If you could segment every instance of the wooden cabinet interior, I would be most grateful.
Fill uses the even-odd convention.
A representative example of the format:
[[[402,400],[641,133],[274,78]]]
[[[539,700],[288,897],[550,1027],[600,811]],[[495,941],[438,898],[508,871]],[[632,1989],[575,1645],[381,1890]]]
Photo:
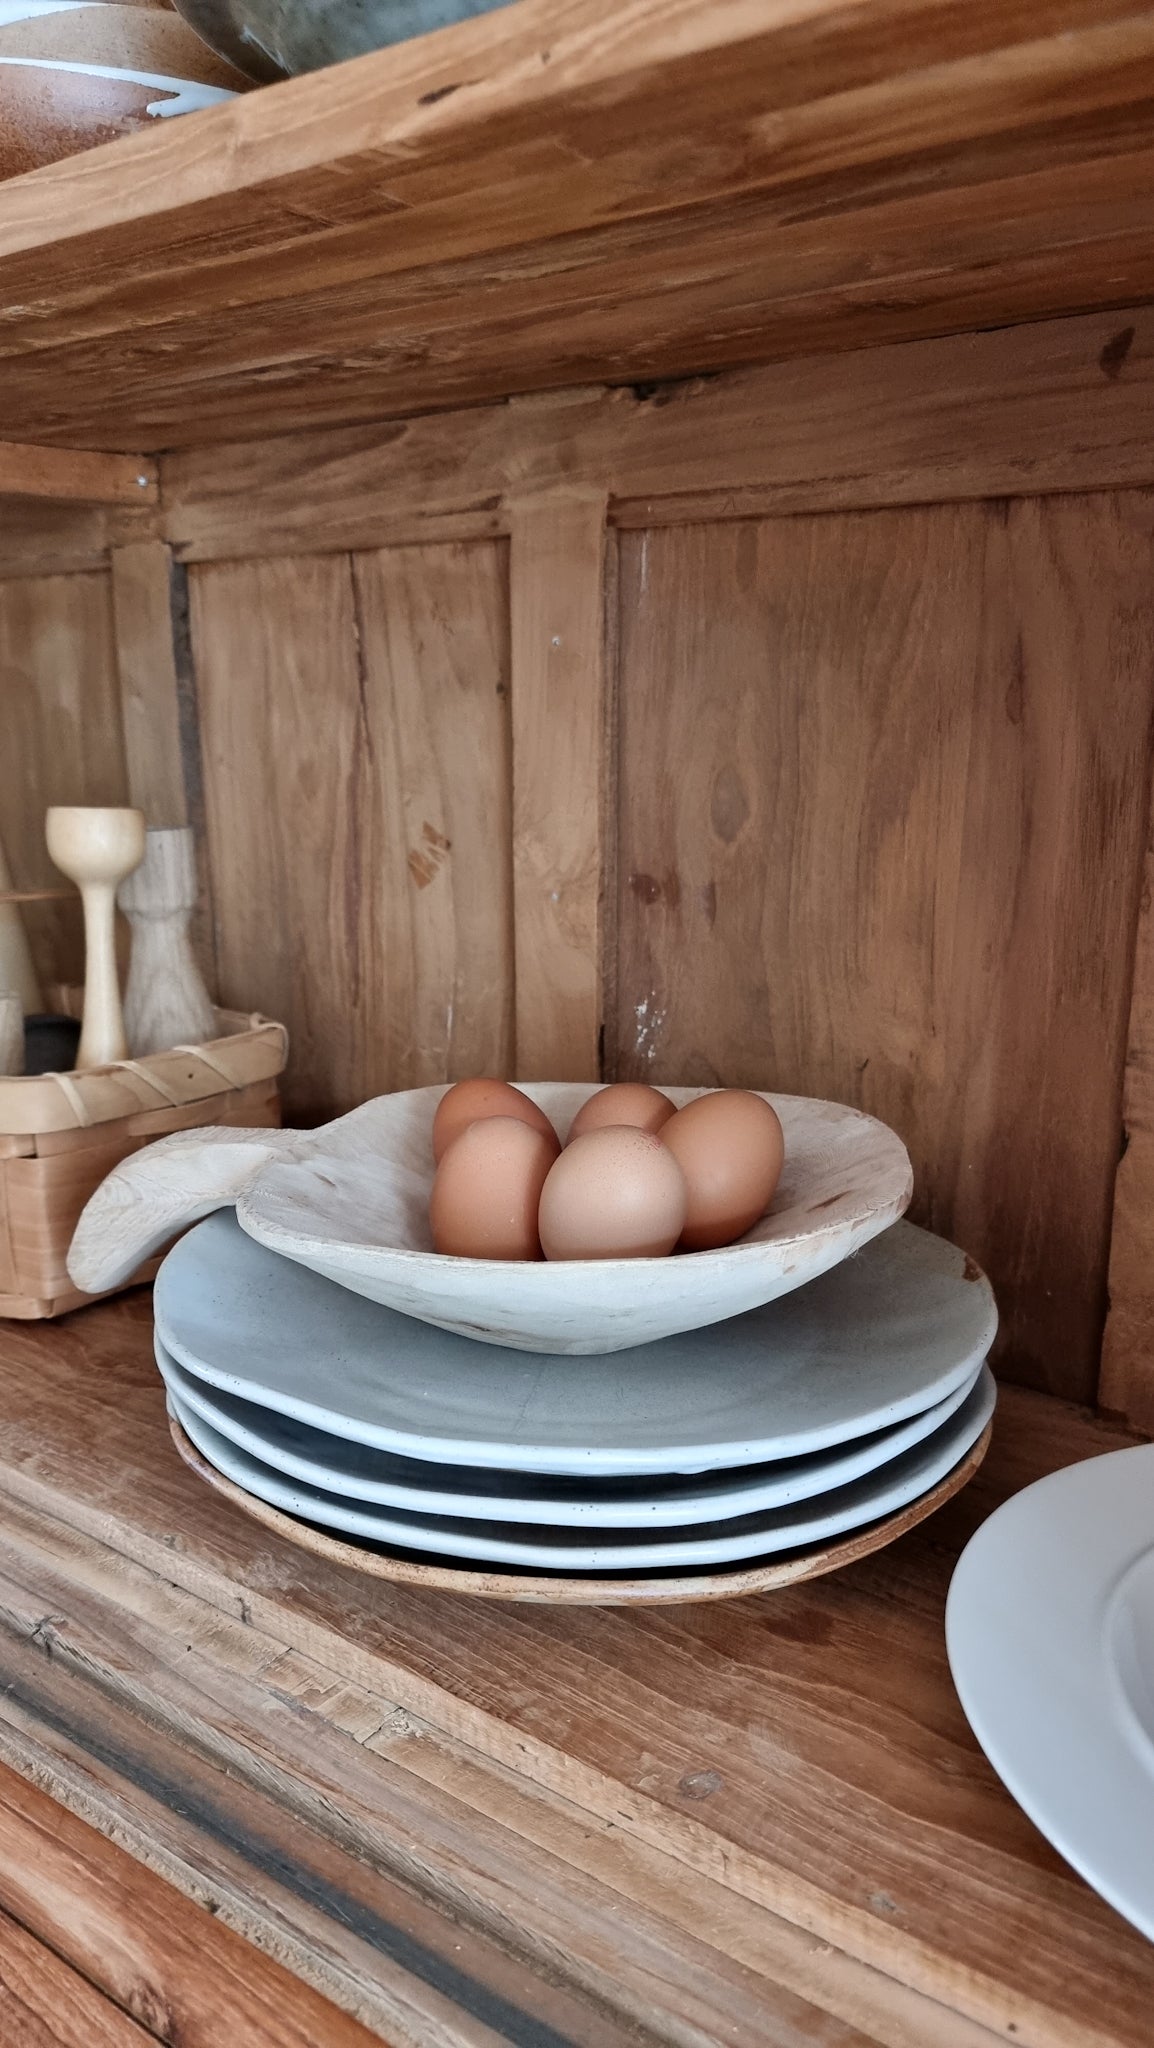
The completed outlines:
[[[989,1268],[1003,1308],[1002,1371],[1078,1399],[1102,1401],[1154,1429],[1154,1103],[1149,842],[1154,670],[1154,242],[1149,221],[1150,19],[1079,0],[1014,6],[755,9],[689,0],[525,0],[510,10],[61,164],[0,191],[0,656],[6,681],[0,819],[18,885],[50,882],[39,826],[45,802],[138,802],[154,823],[195,825],[206,860],[201,957],[222,999],[285,1018],[293,1037],[288,1115],[329,1116],[369,1093],[477,1071],[764,1083],[855,1100],[898,1126],[915,1156],[918,1218],[964,1242]],[[28,918],[45,980],[76,975],[78,926],[69,906],[37,905]]]

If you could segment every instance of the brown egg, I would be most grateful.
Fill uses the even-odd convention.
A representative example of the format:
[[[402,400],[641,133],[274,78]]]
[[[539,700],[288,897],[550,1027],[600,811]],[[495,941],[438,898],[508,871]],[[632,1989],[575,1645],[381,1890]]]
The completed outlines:
[[[614,1126],[630,1126],[655,1134],[675,1113],[675,1107],[668,1097],[646,1083],[621,1083],[608,1086],[591,1096],[577,1113],[570,1128],[567,1143],[593,1129]]]
[[[658,1137],[633,1127],[604,1127],[574,1138],[551,1168],[542,1192],[539,1215],[540,1238],[546,1258],[553,1260],[659,1257],[672,1250],[682,1230],[686,1212],[686,1190],[680,1167]]]
[[[742,1236],[763,1215],[777,1187],[784,1156],[784,1138],[776,1112],[762,1097],[743,1090],[722,1090],[699,1097],[679,1111],[662,1129],[661,1140],[681,1166],[688,1192],[687,1215],[680,1242],[682,1250],[695,1251],[721,1247]]]
[[[429,1217],[435,1250],[451,1256],[504,1260],[535,1260],[541,1256],[538,1228],[538,1208],[544,1183],[557,1154],[557,1139],[551,1129],[548,1137],[518,1118],[493,1116],[473,1122],[457,1136],[440,1161],[430,1198]]]
[[[513,1116],[553,1140],[555,1151],[561,1149],[553,1127],[545,1113],[518,1089],[503,1081],[492,1079],[476,1079],[459,1082],[449,1089],[438,1104],[433,1123],[432,1138],[434,1158],[438,1164],[451,1143],[469,1124],[484,1118]]]

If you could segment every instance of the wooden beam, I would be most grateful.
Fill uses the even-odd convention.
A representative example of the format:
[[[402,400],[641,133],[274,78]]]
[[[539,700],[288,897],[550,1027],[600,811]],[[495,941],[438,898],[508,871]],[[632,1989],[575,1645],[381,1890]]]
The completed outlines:
[[[0,495],[97,504],[156,505],[158,498],[157,465],[144,456],[6,442],[0,442]]]
[[[1154,295],[1154,241],[1149,202],[1154,133],[1154,15],[1137,0],[877,0],[762,6],[728,0],[521,0],[520,4],[219,107],[194,124],[157,122],[116,151],[51,165],[6,185],[0,228],[0,433],[71,445],[165,448],[373,417],[384,391],[395,414],[594,380],[648,378],[1062,314]]]
[[[611,524],[627,527],[1154,484],[1154,309],[1135,307],[1071,319],[861,351],[853,357],[821,356],[639,391],[593,387],[458,411],[166,456],[162,529],[179,559],[194,561],[488,536],[508,527],[507,499],[589,489],[607,492]]]
[[[603,591],[605,543],[605,496],[590,492],[518,500],[510,509],[511,702],[513,743],[513,842],[517,1076],[522,1079],[597,1079],[600,1071],[600,987],[605,759]]]

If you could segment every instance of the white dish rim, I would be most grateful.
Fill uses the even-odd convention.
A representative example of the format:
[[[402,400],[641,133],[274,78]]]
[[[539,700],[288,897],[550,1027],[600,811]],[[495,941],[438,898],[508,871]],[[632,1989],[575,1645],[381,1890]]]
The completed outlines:
[[[996,1386],[988,1367],[984,1365],[966,1402],[938,1433],[950,1436],[948,1458],[901,1481],[882,1503],[873,1503],[864,1514],[858,1507],[835,1509],[815,1517],[809,1526],[795,1524],[768,1544],[765,1531],[706,1540],[581,1546],[560,1550],[477,1534],[464,1546],[460,1537],[447,1537],[432,1521],[414,1541],[414,1531],[403,1524],[389,1530],[383,1517],[376,1522],[359,1509],[303,1497],[273,1473],[261,1466],[259,1487],[230,1473],[210,1446],[215,1433],[167,1390],[177,1420],[201,1455],[244,1490],[298,1519],[396,1549],[467,1559],[471,1563],[507,1563],[575,1573],[627,1570],[635,1577],[670,1567],[726,1563],[806,1548],[829,1537],[885,1519],[929,1491],[964,1459],[990,1422],[996,1402]]]

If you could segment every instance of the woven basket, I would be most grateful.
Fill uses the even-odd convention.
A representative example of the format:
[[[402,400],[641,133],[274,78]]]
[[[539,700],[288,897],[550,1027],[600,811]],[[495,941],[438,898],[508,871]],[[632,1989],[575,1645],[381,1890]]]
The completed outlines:
[[[78,1216],[96,1186],[120,1160],[157,1137],[196,1125],[277,1126],[281,1121],[277,1079],[288,1055],[285,1027],[260,1016],[217,1010],[218,1038],[79,1073],[0,1078],[0,1316],[26,1318],[55,1317],[92,1299],[72,1286],[64,1262]],[[74,992],[57,992],[56,1008],[74,1013]],[[151,1279],[160,1260],[151,1260],[126,1285]]]

